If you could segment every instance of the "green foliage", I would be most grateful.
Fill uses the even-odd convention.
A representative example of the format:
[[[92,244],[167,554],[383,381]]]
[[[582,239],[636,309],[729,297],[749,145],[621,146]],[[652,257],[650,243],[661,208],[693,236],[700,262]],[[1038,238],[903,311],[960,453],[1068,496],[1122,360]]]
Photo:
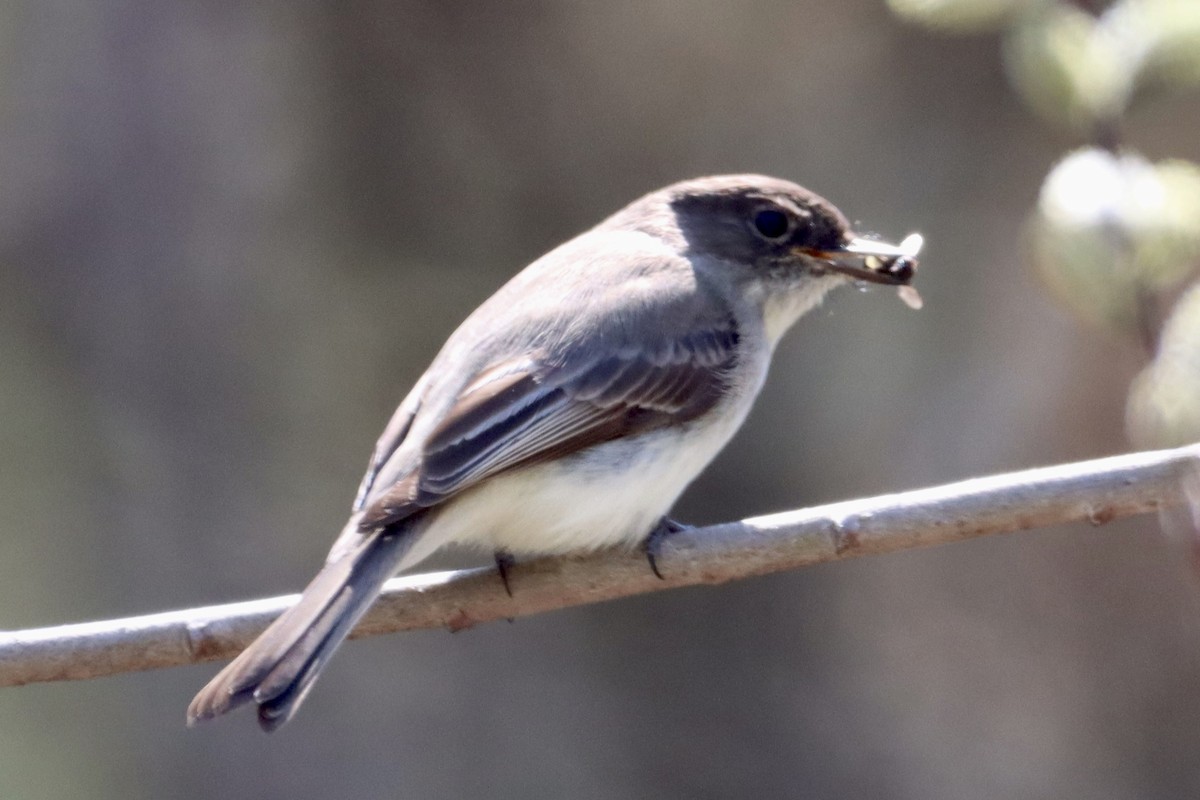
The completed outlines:
[[[1184,161],[1168,161],[1155,165],[1132,153],[1114,154],[1099,148],[1087,148],[1068,155],[1048,174],[1030,224],[1032,256],[1039,274],[1064,306],[1088,321],[1133,335],[1140,335],[1146,299],[1177,288],[1192,274],[1200,254],[1200,167]]]
[[[1001,27],[1031,9],[1047,5],[1047,0],[888,0],[888,4],[894,13],[910,21],[934,28],[966,32],[988,31]]]
[[[1111,11],[1112,26],[1122,30],[1126,41],[1138,46],[1137,79],[1140,85],[1147,87],[1183,88],[1200,86],[1200,4],[1194,0],[1139,0],[1122,3]]]
[[[1122,43],[1092,16],[1072,7],[1056,6],[1037,14],[1026,15],[1007,35],[1005,43],[1005,63],[1010,79],[1029,107],[1049,122],[1087,133],[1093,121],[1113,119],[1122,112],[1129,90],[1129,72]]]
[[[1031,109],[1049,122],[1088,136],[1097,126],[1117,122],[1145,89],[1200,85],[1200,4],[1192,0],[1125,0],[1098,18],[1070,5],[1053,5],[1016,17],[1004,39],[1005,64],[1014,85]]]
[[[1130,336],[1152,347],[1154,358],[1132,387],[1128,405],[1128,428],[1132,439],[1142,447],[1200,441],[1200,285],[1192,287],[1179,301],[1160,334],[1155,330],[1161,310],[1188,280],[1200,273],[1200,166],[1180,159],[1152,163],[1120,141],[1121,123],[1133,111],[1138,99],[1152,93],[1200,86],[1200,0],[1122,0],[1093,15],[1076,3],[1026,0],[888,0],[893,11],[909,20],[944,31],[998,30],[1003,38],[1004,63],[1011,82],[1028,107],[1044,120],[1091,143],[1065,157],[1047,175],[1029,222],[1030,249],[1036,271],[1060,303],[1085,322]]]
[[[1195,441],[1200,430],[1200,281],[1183,295],[1164,327],[1156,358],[1134,381],[1129,398],[1127,426],[1133,443],[1144,447],[1182,445]]]

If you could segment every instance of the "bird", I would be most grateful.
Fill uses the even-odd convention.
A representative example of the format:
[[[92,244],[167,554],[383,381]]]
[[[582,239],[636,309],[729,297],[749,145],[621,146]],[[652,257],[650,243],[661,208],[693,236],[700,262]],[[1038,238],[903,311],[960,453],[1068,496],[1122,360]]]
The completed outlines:
[[[772,352],[787,329],[838,285],[869,282],[911,289],[921,239],[915,233],[899,247],[854,234],[846,217],[832,203],[793,182],[761,175],[716,175],[684,181],[647,194],[534,261],[493,294],[458,327],[394,413],[375,446],[348,521],[302,596],[197,694],[186,712],[189,725],[253,703],[260,727],[271,732],[292,718],[334,652],[394,573],[409,569],[445,545],[466,545],[514,558],[578,553],[643,544],[657,574],[654,542],[679,526],[666,516],[678,497],[739,429],[765,381]]]

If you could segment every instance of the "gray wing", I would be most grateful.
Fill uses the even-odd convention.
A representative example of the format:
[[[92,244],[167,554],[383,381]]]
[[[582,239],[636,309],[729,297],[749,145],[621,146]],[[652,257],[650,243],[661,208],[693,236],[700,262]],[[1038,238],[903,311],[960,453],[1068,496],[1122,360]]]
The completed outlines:
[[[379,471],[407,437],[420,406],[429,377],[427,372],[418,382],[394,413],[391,419],[380,436],[372,453],[367,470],[361,482],[353,504],[353,510],[357,512],[362,511],[372,490]]]
[[[639,346],[607,347],[595,342],[576,343],[566,354],[518,357],[479,369],[425,439],[412,469],[386,488],[370,485],[389,454],[395,451],[419,410],[419,391],[410,411],[399,410],[378,447],[362,493],[360,530],[369,530],[395,523],[436,504],[500,472],[577,452],[600,443],[694,420],[713,408],[720,400],[737,357],[738,330],[732,315],[716,316],[684,326],[674,335],[650,325],[652,341]]]

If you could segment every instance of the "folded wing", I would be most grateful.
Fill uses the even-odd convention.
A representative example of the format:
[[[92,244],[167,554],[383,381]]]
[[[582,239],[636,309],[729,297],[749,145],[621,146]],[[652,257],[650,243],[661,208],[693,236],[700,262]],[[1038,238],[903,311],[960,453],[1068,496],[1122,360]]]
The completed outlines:
[[[389,487],[377,487],[367,497],[359,527],[366,531],[386,526],[442,501],[497,473],[580,451],[600,443],[674,425],[684,425],[709,411],[721,400],[729,374],[736,361],[738,331],[732,317],[722,317],[644,346],[609,349],[582,344],[566,358],[525,356],[486,367],[467,383],[452,406],[424,441],[416,468]]]

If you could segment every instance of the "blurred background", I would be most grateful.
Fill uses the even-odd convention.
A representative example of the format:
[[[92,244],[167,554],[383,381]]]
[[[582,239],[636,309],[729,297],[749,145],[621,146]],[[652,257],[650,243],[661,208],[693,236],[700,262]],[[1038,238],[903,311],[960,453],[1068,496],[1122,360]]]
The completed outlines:
[[[769,382],[745,429],[682,499],[677,518],[704,523],[1128,450],[1125,396],[1148,356],[1138,341],[1077,319],[1053,301],[1029,264],[1029,224],[1045,174],[1083,138],[1032,115],[1011,87],[994,33],[943,36],[896,18],[882,2],[512,4],[127,2],[7,3],[0,19],[0,628],[43,626],[290,593],[304,586],[342,524],[377,432],[455,325],[522,265],[648,190],[694,175],[752,170],[797,180],[838,204],[863,229],[894,240],[915,229],[925,235],[918,314],[888,291],[839,293],[781,344]],[[1096,529],[1078,526],[829,565],[722,587],[675,591],[470,630],[390,636],[346,645],[292,725],[267,738],[245,713],[188,731],[183,709],[216,664],[0,691],[0,798],[634,797],[1165,798],[1200,794],[1200,592],[1186,555],[1149,517]],[[1144,159],[1200,159],[1200,101],[1164,93],[1122,123]]]

